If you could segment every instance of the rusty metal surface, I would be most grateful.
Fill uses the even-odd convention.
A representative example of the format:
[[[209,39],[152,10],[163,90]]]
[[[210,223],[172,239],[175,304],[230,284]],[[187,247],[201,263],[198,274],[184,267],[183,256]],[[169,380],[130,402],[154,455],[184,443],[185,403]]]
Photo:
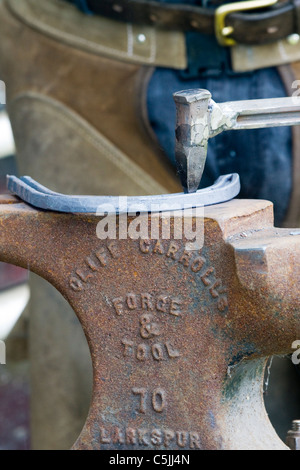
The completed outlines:
[[[0,260],[30,269],[50,282],[64,295],[78,316],[89,343],[94,369],[94,391],[88,419],[74,447],[78,449],[277,449],[287,448],[277,436],[269,421],[263,405],[262,388],[265,361],[269,355],[290,353],[292,343],[300,336],[299,325],[300,231],[273,228],[272,204],[265,201],[235,200],[205,209],[205,232],[204,247],[197,251],[185,251],[185,240],[99,240],[96,236],[97,217],[91,214],[77,215],[38,211],[16,200],[14,204],[0,204]]]
[[[1,263],[0,261],[0,291],[26,282],[28,281],[28,275],[27,271],[18,267],[9,264]],[[14,202],[15,198],[8,194],[0,195],[0,204],[10,204]]]

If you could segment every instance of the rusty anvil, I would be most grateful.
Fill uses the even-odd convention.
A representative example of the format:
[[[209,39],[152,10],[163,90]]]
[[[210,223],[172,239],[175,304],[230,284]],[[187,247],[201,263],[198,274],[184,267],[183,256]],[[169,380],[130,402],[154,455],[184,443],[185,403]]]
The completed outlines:
[[[63,213],[37,209],[13,196],[0,196],[0,260],[30,269],[55,286],[69,302],[80,321],[90,348],[94,373],[93,396],[87,421],[73,449],[184,450],[217,449],[287,449],[277,435],[266,414],[263,398],[263,382],[265,365],[271,355],[292,353],[292,343],[300,337],[300,300],[298,295],[300,283],[300,231],[274,228],[272,203],[266,201],[233,199],[224,203],[206,206],[204,210],[204,246],[196,250],[186,249],[186,239],[176,239],[172,229],[167,240],[160,237],[135,240],[131,238],[99,240],[96,235],[97,225],[101,219],[93,213]],[[175,211],[170,228],[175,227],[178,216]],[[128,216],[127,223],[131,223],[133,216]],[[160,219],[161,230],[165,221]],[[121,221],[117,215],[117,227]]]

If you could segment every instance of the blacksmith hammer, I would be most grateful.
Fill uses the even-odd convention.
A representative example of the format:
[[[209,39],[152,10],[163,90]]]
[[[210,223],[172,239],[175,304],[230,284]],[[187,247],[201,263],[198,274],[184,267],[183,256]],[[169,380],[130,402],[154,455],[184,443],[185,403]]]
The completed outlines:
[[[215,103],[209,91],[201,89],[179,91],[173,95],[176,104],[177,112],[176,137],[176,158],[179,176],[184,190],[189,193],[197,191],[203,172],[207,155],[208,140],[224,131],[235,130],[255,129],[269,127],[300,125],[300,98],[297,96],[285,98],[253,100],[219,103]]]

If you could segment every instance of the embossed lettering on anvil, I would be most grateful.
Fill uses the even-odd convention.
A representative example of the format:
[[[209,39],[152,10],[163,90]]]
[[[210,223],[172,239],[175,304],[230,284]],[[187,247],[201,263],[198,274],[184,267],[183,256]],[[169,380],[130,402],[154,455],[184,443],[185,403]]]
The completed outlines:
[[[165,313],[173,316],[178,317],[182,315],[182,302],[178,297],[174,297],[162,294],[156,297],[148,293],[134,294],[136,293],[129,293],[123,297],[119,297],[112,300],[116,315],[120,316],[124,314],[127,309],[132,310],[136,310],[155,311]]]
[[[167,449],[175,446],[179,448],[200,449],[202,448],[199,432],[193,432],[181,430],[163,429],[156,429],[158,428],[151,429],[127,427],[117,427],[109,428],[101,426],[99,435],[101,444],[135,446],[150,447],[161,446]]]
[[[178,349],[175,348],[170,341],[168,341],[161,343],[156,343],[151,345],[143,343],[135,344],[135,342],[126,338],[122,338],[121,343],[123,346],[123,356],[126,358],[134,357],[139,361],[145,361],[149,359],[152,359],[156,361],[162,361],[167,359],[171,359],[179,357],[181,355]]]
[[[208,290],[211,296],[216,302],[217,307],[220,312],[224,312],[228,306],[227,289],[222,285],[222,281],[216,278],[214,267],[208,265],[206,258],[201,253],[201,251],[194,251],[186,250],[185,247],[174,241],[148,240],[139,240],[139,248],[141,253],[146,255],[153,254],[160,256],[165,256],[170,259],[181,264],[192,273],[199,275],[203,284]],[[114,240],[109,240],[106,245],[99,248],[84,259],[83,266],[74,270],[74,272],[69,279],[69,284],[72,290],[76,292],[83,292],[99,271],[121,256],[118,246],[118,242]],[[134,298],[129,298],[128,302],[132,301],[131,308],[128,304],[128,308],[135,309]],[[162,298],[161,303],[163,309],[164,302]],[[145,297],[144,302],[148,302]]]
[[[162,413],[165,408],[167,403],[166,394],[165,390],[158,388],[151,392],[146,388],[142,387],[142,388],[135,387],[131,389],[133,394],[139,396],[139,404],[138,411],[143,414],[145,414],[147,410],[147,400],[148,395],[151,395],[151,400],[148,400],[151,404],[152,410],[157,413]]]
[[[69,282],[70,287],[76,292],[80,292],[84,290],[86,286],[89,282],[102,268],[108,266],[112,259],[117,259],[120,255],[117,243],[114,241],[108,241],[106,245],[101,247],[96,250],[89,256],[85,258],[83,267],[76,269],[74,274],[70,277]]]
[[[182,301],[178,298],[162,294],[155,296],[148,293],[134,294],[136,293],[129,293],[124,296],[113,299],[112,302],[116,316],[121,318],[125,315],[130,314],[131,311],[137,311],[139,315],[137,319],[134,316],[137,326],[136,332],[140,340],[134,341],[130,338],[123,338],[121,341],[123,357],[128,358],[134,358],[140,361],[145,361],[149,359],[156,361],[160,361],[177,358],[181,355],[170,339],[164,339],[160,338],[164,333],[163,328],[160,322],[160,315],[166,315],[170,318],[176,318],[180,319],[183,313],[183,309]]]
[[[165,256],[170,259],[181,264],[193,273],[198,274],[203,284],[208,290],[211,296],[216,302],[217,307],[220,312],[224,312],[228,306],[227,289],[222,284],[222,280],[215,278],[215,268],[208,265],[207,259],[201,254],[201,251],[187,251],[184,246],[180,246],[177,242],[171,241],[165,244],[160,240],[140,240],[140,250],[143,254]]]

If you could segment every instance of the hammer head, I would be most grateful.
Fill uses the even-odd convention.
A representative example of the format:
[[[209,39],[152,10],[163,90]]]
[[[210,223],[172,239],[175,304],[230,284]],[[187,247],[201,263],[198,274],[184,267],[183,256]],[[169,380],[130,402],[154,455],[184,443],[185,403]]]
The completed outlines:
[[[185,90],[177,92],[173,95],[176,106],[177,113],[176,132],[176,141],[175,152],[178,172],[184,191],[189,193],[197,191],[202,177],[207,155],[207,148],[209,136],[209,106],[211,99],[211,92],[202,89]]]
[[[177,110],[176,137],[176,145],[175,149],[178,171],[185,192],[197,192],[204,168],[207,154],[208,139],[228,130],[256,129],[268,127],[289,126],[300,125],[300,107],[299,100],[295,97],[239,101],[216,104],[212,99],[209,91],[200,89],[177,92],[173,95]]]

